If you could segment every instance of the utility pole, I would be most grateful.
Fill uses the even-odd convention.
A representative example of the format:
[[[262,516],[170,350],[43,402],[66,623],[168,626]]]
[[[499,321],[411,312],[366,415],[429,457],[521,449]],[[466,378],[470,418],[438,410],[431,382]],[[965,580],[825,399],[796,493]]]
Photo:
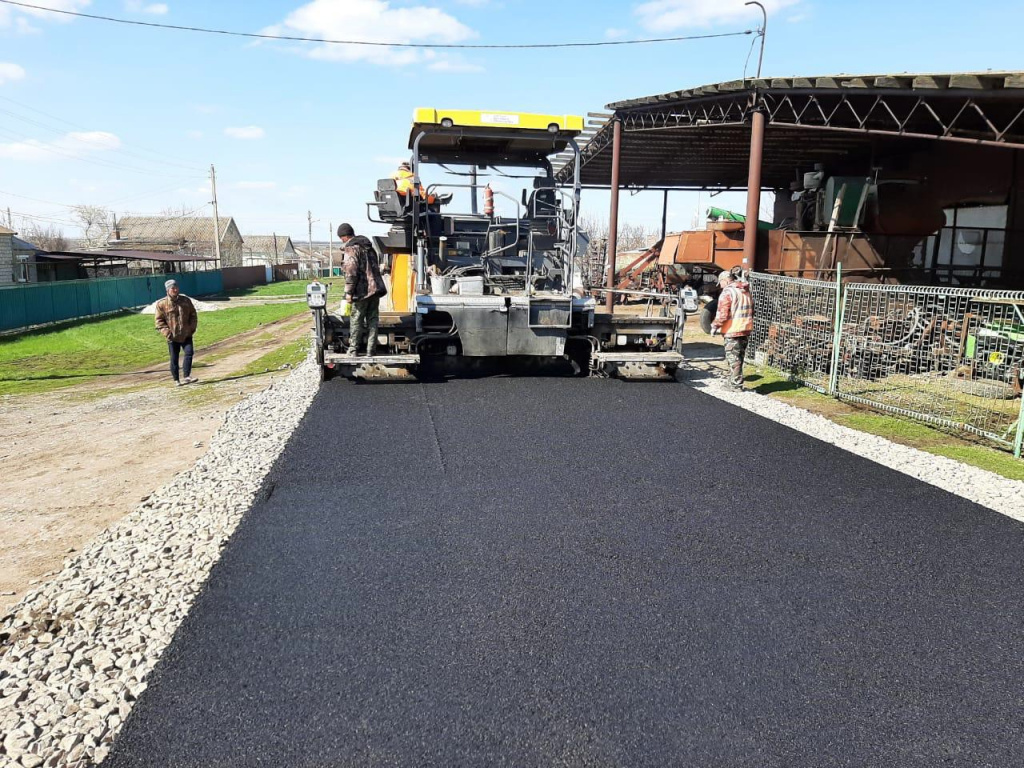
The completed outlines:
[[[8,228],[13,229],[13,221],[10,208],[8,205],[7,210],[7,220]]]
[[[276,231],[272,235],[273,239],[274,251],[274,265],[276,266],[280,264],[279,257],[278,248],[276,238]]]
[[[312,234],[312,229],[313,221],[311,211],[307,210],[308,228],[308,248],[310,263],[310,267],[312,267],[313,259]]]
[[[329,277],[333,277],[333,223],[329,221],[329,268]]]
[[[220,235],[219,228],[219,219],[217,198],[216,185],[216,177],[214,165],[211,163],[210,170],[212,193],[213,216],[214,222],[214,244],[215,256],[217,260],[218,267],[224,267],[221,263]]]

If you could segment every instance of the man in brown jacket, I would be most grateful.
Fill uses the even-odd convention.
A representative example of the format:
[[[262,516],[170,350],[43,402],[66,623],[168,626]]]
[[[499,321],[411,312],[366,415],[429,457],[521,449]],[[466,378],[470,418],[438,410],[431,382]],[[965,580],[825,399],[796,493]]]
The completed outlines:
[[[348,354],[355,357],[358,353],[364,334],[367,338],[366,344],[367,356],[373,356],[376,350],[380,300],[387,292],[380,268],[378,256],[371,242],[365,236],[356,236],[351,224],[343,223],[338,228],[337,233],[342,242],[344,251],[345,299],[353,304],[350,320],[350,342]]]
[[[189,298],[180,294],[179,286],[173,278],[165,282],[167,297],[158,301],[156,305],[155,320],[156,329],[167,339],[170,362],[170,371],[176,386],[197,382],[199,379],[191,377],[191,370],[194,353],[193,336],[197,328],[198,321],[196,309]],[[183,372],[185,381],[179,381],[179,355],[184,350]]]

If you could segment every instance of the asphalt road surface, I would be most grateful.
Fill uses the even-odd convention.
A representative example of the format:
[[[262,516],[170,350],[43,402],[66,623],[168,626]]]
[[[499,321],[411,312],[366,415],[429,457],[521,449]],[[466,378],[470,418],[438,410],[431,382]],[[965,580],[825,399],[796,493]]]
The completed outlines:
[[[429,384],[326,384],[274,470],[272,493],[248,513],[122,732],[105,766],[1020,766],[1024,743],[1024,525],[679,385],[543,378],[494,378]]]

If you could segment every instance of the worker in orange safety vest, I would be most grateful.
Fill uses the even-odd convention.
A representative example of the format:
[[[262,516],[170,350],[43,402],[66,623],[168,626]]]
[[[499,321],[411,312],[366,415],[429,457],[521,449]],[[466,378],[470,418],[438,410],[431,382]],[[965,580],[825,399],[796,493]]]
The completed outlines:
[[[396,181],[396,189],[399,195],[405,197],[410,194],[414,187],[415,178],[411,168],[411,164],[407,161],[403,161],[396,172],[390,177]],[[428,195],[427,191],[421,184],[419,187],[419,198],[429,204],[433,204],[436,200],[435,195]]]
[[[725,353],[730,375],[730,383],[733,389],[743,390],[743,365],[754,323],[754,309],[749,285],[743,278],[742,271],[737,274],[722,272],[719,277],[719,284],[722,289],[718,302],[718,310],[712,326],[713,335],[720,333],[725,337]]]

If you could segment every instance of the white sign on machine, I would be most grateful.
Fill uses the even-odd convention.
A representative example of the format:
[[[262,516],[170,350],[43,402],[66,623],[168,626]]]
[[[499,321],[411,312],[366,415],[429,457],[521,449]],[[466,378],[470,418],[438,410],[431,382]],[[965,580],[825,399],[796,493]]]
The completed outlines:
[[[520,121],[519,115],[507,114],[483,113],[481,116],[481,122],[488,124],[499,125],[519,125]]]

